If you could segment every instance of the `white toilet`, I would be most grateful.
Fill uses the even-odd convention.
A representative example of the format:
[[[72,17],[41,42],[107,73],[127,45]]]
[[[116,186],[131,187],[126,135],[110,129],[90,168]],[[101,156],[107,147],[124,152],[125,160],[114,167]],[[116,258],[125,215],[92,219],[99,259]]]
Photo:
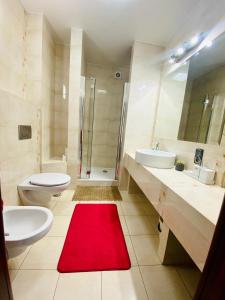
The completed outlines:
[[[25,179],[22,183],[18,185],[18,189],[21,200],[24,205],[30,205],[50,207],[50,203],[53,195],[58,194],[67,189],[70,183],[71,179],[69,175],[61,173],[39,173],[31,176]]]
[[[8,251],[8,257],[11,258],[17,256],[26,250],[26,248],[39,240],[45,236],[51,228],[53,220],[53,216],[52,212],[48,209],[43,207],[25,206],[8,206],[3,208],[3,216],[6,246]]]

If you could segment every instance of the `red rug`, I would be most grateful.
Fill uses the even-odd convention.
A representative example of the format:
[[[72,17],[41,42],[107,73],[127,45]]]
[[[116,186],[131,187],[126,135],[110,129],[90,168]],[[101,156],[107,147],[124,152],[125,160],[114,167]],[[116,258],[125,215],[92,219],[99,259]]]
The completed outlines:
[[[79,204],[75,207],[64,245],[58,264],[58,271],[62,273],[90,271],[119,270],[124,270],[129,269],[131,265],[121,226],[117,210],[117,206],[114,204]]]

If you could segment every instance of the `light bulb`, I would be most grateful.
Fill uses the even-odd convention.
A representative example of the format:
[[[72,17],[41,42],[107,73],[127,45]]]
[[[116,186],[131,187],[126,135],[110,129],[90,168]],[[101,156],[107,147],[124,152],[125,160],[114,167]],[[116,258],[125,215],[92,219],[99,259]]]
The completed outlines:
[[[185,51],[186,50],[182,47],[181,47],[179,48],[178,48],[176,52],[178,56],[179,55],[183,55]]]
[[[212,46],[213,43],[210,39],[208,42],[207,40],[206,47],[208,47],[208,48]]]
[[[193,46],[197,45],[197,44],[199,41],[199,36],[197,35],[195,36],[191,39],[190,44]]]

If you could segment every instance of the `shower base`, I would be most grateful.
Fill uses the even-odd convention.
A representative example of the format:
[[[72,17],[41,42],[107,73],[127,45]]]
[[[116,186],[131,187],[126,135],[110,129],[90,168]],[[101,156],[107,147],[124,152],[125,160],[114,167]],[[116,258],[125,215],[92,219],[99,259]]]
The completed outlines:
[[[92,168],[90,176],[91,181],[92,180],[114,180],[115,178],[115,168]]]
[[[103,168],[93,167],[91,170],[90,178],[86,179],[84,178],[86,174],[82,174],[82,178],[79,180],[79,184],[90,185],[99,185],[97,184],[106,185],[118,185],[118,181],[116,180],[115,179],[115,168]]]

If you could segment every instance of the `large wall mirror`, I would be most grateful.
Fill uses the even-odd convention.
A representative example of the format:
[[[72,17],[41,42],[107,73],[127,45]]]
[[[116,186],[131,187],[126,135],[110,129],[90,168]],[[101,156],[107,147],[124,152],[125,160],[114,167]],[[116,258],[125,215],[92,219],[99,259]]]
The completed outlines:
[[[210,48],[205,48],[191,57],[189,61],[163,77],[160,94],[158,110],[155,131],[155,136],[159,138],[179,139],[187,141],[211,144],[220,144],[222,138],[224,133],[225,115],[225,33],[216,38]]]

